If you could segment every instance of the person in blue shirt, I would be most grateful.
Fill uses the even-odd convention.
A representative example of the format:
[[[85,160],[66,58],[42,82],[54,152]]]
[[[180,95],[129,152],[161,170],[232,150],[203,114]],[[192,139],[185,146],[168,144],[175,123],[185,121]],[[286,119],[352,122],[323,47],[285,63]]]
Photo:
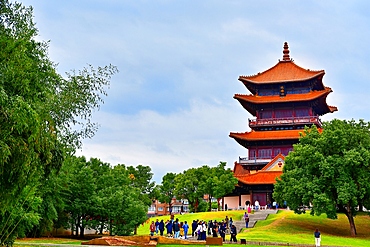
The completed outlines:
[[[168,237],[172,237],[172,221],[167,221],[166,226],[167,231],[167,235]]]
[[[158,235],[159,229],[159,220],[157,219],[155,223],[155,231],[156,235]]]
[[[163,236],[163,232],[164,232],[165,225],[163,220],[162,219],[159,223],[159,228],[160,236]]]
[[[315,233],[314,231],[315,242],[315,246],[318,247],[320,246],[321,240],[321,235],[320,231],[316,228]]]
[[[226,224],[224,221],[222,221],[219,227],[219,233],[220,235],[223,240],[224,241],[225,241],[226,229],[227,229]]]
[[[235,225],[232,225],[230,229],[230,242],[233,241],[233,242],[237,242],[237,238],[236,237],[237,233],[237,229],[236,229]]]
[[[187,221],[185,221],[182,227],[184,230],[184,238],[187,239],[187,235],[189,227],[189,224],[188,226]]]

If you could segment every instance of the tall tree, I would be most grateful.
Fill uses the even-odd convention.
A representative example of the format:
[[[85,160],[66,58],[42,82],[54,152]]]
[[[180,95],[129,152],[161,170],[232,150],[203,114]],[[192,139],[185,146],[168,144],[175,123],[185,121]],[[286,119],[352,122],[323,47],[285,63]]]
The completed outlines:
[[[99,67],[95,70],[91,65],[77,72],[72,71],[64,78],[56,72],[56,65],[48,57],[48,43],[36,41],[38,31],[33,22],[32,7],[26,8],[20,3],[12,3],[7,0],[1,0],[0,5],[0,145],[0,224],[6,223],[0,226],[0,229],[7,229],[11,223],[9,215],[13,215],[17,203],[22,203],[24,191],[30,188],[35,192],[54,170],[59,170],[65,157],[80,145],[82,139],[93,136],[97,129],[97,125],[91,121],[93,110],[99,107],[106,93],[105,89],[109,84],[110,78],[118,70],[113,66]],[[4,244],[8,237],[0,231],[0,244]],[[21,224],[16,227],[9,227],[16,233]]]
[[[176,176],[174,181],[175,187],[175,192],[176,197],[181,198],[186,198],[189,202],[192,212],[198,212],[198,208],[199,200],[203,198],[203,192],[201,191],[199,186],[202,180],[204,179],[205,175],[200,168],[191,168],[181,173]]]
[[[218,166],[211,168],[207,166],[202,167],[205,179],[202,180],[200,184],[201,190],[204,194],[208,195],[209,211],[211,211],[212,207],[212,197],[217,199],[230,192],[234,189],[237,183],[237,179],[234,177],[232,172],[230,168],[226,168],[226,162],[220,162]]]
[[[141,192],[140,199],[149,207],[151,203],[152,193],[155,187],[155,183],[156,182],[152,181],[153,174],[150,167],[148,166],[139,165],[135,167],[131,166],[127,166],[127,172],[128,170],[131,180],[131,185],[136,188],[138,188]]]
[[[357,122],[353,120],[349,121],[336,119],[323,123],[323,130],[321,134],[316,127],[306,128],[298,144],[294,145],[294,151],[289,153],[285,160],[282,177],[277,180],[275,187],[274,198],[282,203],[284,201],[297,213],[305,213],[305,206],[311,206],[310,215],[319,215],[325,212],[328,218],[337,219],[337,212],[342,212],[347,216],[349,223],[351,236],[357,235],[354,219],[359,205],[364,205],[369,208],[370,188],[370,123],[361,120]]]
[[[176,184],[175,183],[175,179],[177,175],[178,174],[169,172],[163,176],[161,185],[159,187],[161,194],[159,199],[163,202],[168,203],[169,205],[170,212],[172,212],[172,200],[175,196],[175,188]]]

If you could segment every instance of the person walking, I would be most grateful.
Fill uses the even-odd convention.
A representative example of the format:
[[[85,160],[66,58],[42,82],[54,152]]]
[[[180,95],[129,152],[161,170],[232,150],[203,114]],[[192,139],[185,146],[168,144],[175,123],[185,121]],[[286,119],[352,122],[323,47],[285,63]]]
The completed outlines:
[[[321,240],[321,235],[320,231],[316,228],[315,233],[314,231],[315,242],[315,246],[318,247],[320,246]]]
[[[215,221],[213,222],[212,231],[212,237],[218,237],[218,231],[219,227],[217,221]]]
[[[174,238],[179,238],[180,234],[180,226],[178,218],[176,218],[175,222],[174,222],[172,227],[174,232]]]
[[[203,228],[202,224],[202,221],[198,221],[198,225],[196,229],[197,239],[198,240],[203,240],[201,239],[202,235]]]
[[[153,220],[150,226],[150,235],[153,236],[154,236],[154,231],[155,233],[156,227],[154,222]]]
[[[203,221],[202,228],[203,229],[202,234],[201,240],[206,240],[207,236],[207,222],[205,221]]]
[[[237,229],[236,229],[235,225],[232,225],[230,229],[230,242],[237,242],[237,238],[236,237],[237,233]]]
[[[260,206],[259,202],[257,199],[255,202],[255,211],[258,211]]]
[[[189,224],[188,226],[187,221],[185,221],[182,227],[184,231],[184,239],[187,239],[187,235],[189,227]]]
[[[211,219],[208,223],[207,234],[210,235],[213,233],[211,232],[213,227],[213,222]]]
[[[172,237],[172,221],[171,220],[167,221],[167,222],[165,226],[167,230],[167,235],[168,237]]]
[[[244,215],[245,225],[246,223],[246,228],[248,228],[249,220],[249,216],[246,212]]]
[[[191,227],[192,227],[192,237],[197,236],[196,231],[198,224],[198,220],[193,220]]]
[[[155,231],[156,235],[158,235],[159,229],[159,223],[160,223],[158,219],[156,219],[155,226],[156,227]]]
[[[225,241],[226,229],[226,223],[223,221],[222,221],[219,228],[220,237],[224,240],[222,241]]]
[[[165,225],[163,219],[159,222],[159,228],[160,236],[163,236],[164,228],[165,230]]]

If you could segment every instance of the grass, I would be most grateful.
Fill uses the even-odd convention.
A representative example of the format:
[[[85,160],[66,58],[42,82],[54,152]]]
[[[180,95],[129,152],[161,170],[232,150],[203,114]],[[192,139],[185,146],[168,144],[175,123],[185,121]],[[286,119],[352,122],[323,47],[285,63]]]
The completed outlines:
[[[281,210],[277,214],[269,216],[266,220],[257,222],[254,228],[243,229],[238,235],[238,239],[244,238],[248,241],[299,244],[314,244],[313,230],[318,227],[322,235],[322,245],[329,246],[349,246],[364,247],[370,246],[370,217],[363,213],[356,216],[355,221],[357,232],[357,236],[353,238],[350,235],[349,223],[345,215],[339,214],[337,220],[326,219],[326,215],[316,216],[312,216],[308,213],[300,215],[295,214],[291,211]],[[225,212],[215,212],[199,213],[180,215],[175,216],[181,221],[186,221],[191,224],[194,219],[205,220],[223,220],[225,216],[232,217],[234,221],[242,218],[244,211],[229,211]],[[72,244],[81,244],[81,241],[74,239],[45,239],[23,239],[17,240],[15,244],[20,243],[33,243]],[[161,219],[165,221],[170,218],[167,216],[150,218],[147,222],[138,228],[138,235],[149,235],[149,226],[152,220]],[[240,246],[240,244],[227,244],[228,247],[233,247]],[[161,244],[160,247],[171,247],[176,245],[167,245]],[[198,244],[193,247],[199,247]],[[192,247],[190,244],[188,247]]]
[[[341,246],[370,246],[370,219],[368,215],[364,214],[360,214],[355,218],[355,222],[357,231],[357,235],[354,239],[350,235],[349,223],[345,215],[339,214],[337,220],[331,220],[326,218],[326,215],[316,216],[312,216],[307,213],[306,214],[298,215],[290,211],[281,210],[275,215],[270,215],[267,220],[258,222],[254,228],[244,229],[239,235],[238,233],[239,238],[245,238],[249,241],[274,242],[302,244],[313,244],[313,230],[318,227],[322,235],[322,245]]]
[[[25,245],[23,244],[32,243],[33,245],[36,244],[58,244],[62,245],[66,244],[73,245],[81,245],[81,242],[86,242],[86,240],[80,240],[65,238],[23,238],[21,239],[17,239],[14,245],[15,246],[17,246],[17,244],[22,244],[23,247]]]

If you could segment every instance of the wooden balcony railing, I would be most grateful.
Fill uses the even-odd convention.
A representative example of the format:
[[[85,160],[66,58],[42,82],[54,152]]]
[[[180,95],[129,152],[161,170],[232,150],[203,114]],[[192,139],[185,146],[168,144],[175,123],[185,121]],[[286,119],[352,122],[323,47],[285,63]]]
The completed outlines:
[[[322,123],[318,116],[307,116],[305,117],[297,117],[277,118],[256,119],[248,119],[249,121],[249,126],[252,127],[274,126],[289,125],[300,125],[304,124],[306,125],[310,125],[314,124],[320,127],[322,127]]]
[[[271,161],[274,157],[272,156],[265,156],[263,157],[239,157],[239,163],[249,164],[260,163],[266,163]]]

